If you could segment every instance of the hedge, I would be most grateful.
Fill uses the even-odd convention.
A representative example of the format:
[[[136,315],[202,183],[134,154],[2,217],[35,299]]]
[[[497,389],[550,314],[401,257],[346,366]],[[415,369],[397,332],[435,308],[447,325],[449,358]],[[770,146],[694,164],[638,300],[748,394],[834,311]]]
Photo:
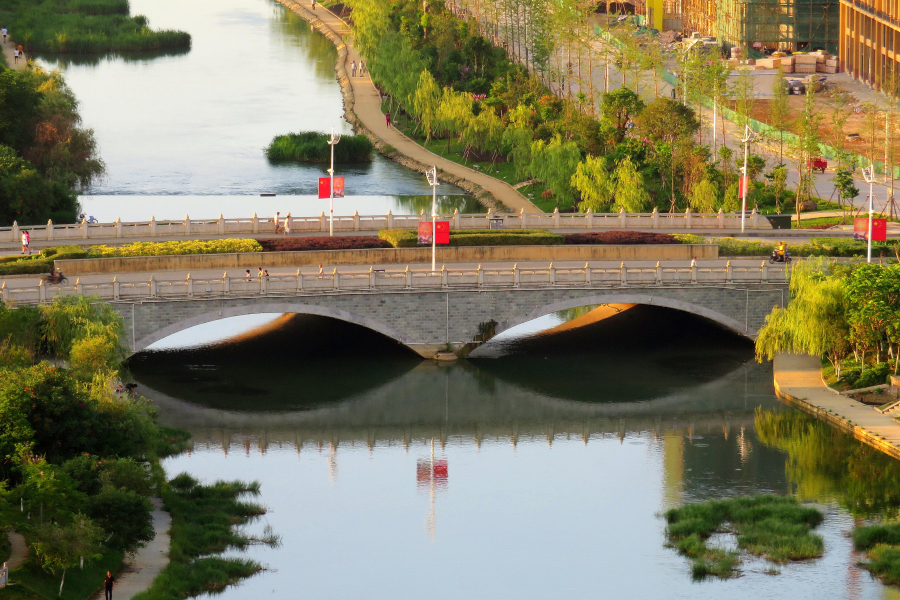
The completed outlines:
[[[594,245],[630,245],[653,244],[677,244],[684,243],[671,234],[631,231],[609,231],[607,232],[595,232],[568,234],[563,234],[565,238],[565,244]]]
[[[180,255],[261,252],[263,248],[256,239],[221,239],[219,240],[196,240],[161,242],[136,242],[119,246],[91,246],[88,250],[88,258],[95,258],[145,256]]]
[[[526,230],[467,230],[450,232],[449,246],[489,246],[512,245],[554,245],[563,244],[565,240],[564,236],[540,229]],[[418,241],[417,230],[379,230],[379,238],[388,242],[394,247],[419,247]]]
[[[85,258],[88,254],[83,248],[76,246],[59,246],[43,249],[38,254],[25,256],[12,256],[0,258],[0,275],[38,274],[49,272],[55,260]]]
[[[262,239],[258,240],[264,252],[289,251],[335,250],[365,249],[372,248],[392,248],[391,244],[384,240],[375,237],[357,236],[341,236],[337,237],[318,237]]]
[[[794,244],[788,243],[788,250],[792,256],[799,257],[823,256],[830,257],[855,257],[866,256],[867,246],[866,242],[858,241],[848,238],[813,238],[809,243],[801,244]],[[731,238],[718,238],[713,241],[719,245],[719,256],[765,256],[770,255],[777,245],[778,241],[770,241],[747,240]],[[900,248],[900,240],[893,239],[886,242],[873,242],[873,255],[894,256],[895,249]]]

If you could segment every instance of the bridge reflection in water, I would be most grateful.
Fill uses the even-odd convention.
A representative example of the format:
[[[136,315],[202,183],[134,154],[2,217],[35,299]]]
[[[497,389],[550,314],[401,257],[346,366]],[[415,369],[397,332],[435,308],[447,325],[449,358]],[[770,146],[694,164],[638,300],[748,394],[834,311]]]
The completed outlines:
[[[328,450],[334,461],[341,448],[414,447],[497,444],[553,444],[555,440],[602,440],[641,437],[661,446],[665,456],[667,501],[673,502],[685,487],[702,486],[704,472],[728,473],[736,489],[754,471],[754,486],[786,492],[782,454],[751,441],[756,407],[777,407],[771,384],[771,367],[752,362],[752,345],[712,323],[660,307],[637,306],[576,328],[557,327],[552,334],[505,342],[494,358],[443,363],[423,361],[378,334],[339,321],[303,315],[284,316],[265,331],[205,349],[137,355],[130,364],[144,394],[156,401],[162,423],[190,430],[196,449],[262,453],[274,448],[299,452]],[[728,451],[714,452],[709,444],[726,444]],[[567,315],[584,321],[584,310]]]

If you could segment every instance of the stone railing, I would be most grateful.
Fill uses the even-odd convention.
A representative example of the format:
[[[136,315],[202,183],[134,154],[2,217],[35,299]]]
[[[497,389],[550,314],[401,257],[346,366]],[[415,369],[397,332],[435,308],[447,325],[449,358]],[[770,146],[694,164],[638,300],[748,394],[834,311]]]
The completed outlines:
[[[437,219],[449,221],[452,229],[489,229],[493,227],[508,229],[540,228],[549,229],[675,229],[679,230],[706,229],[740,230],[741,224],[740,215],[731,213],[660,213],[655,210],[651,213],[566,213],[499,213],[461,214],[457,211],[449,215],[439,215]],[[0,227],[0,242],[19,242],[22,231],[28,231],[33,241],[77,242],[81,240],[130,238],[179,237],[191,238],[199,236],[276,234],[274,218],[260,218],[255,214],[248,218],[191,219],[188,215],[182,220],[124,222],[119,219],[111,223],[83,223],[62,225],[48,221],[47,225],[19,227],[15,222],[12,227]],[[393,215],[390,211],[385,215],[364,215],[334,216],[334,231],[373,231],[383,229],[416,228],[420,221],[430,220],[430,215]],[[328,232],[329,220],[324,211],[320,216],[296,217],[288,215],[291,233],[314,232]],[[745,225],[747,229],[772,229],[766,218],[755,211],[746,216]]]
[[[733,266],[729,260],[724,266],[670,266],[658,262],[655,267],[620,266],[612,268],[593,267],[588,264],[579,268],[549,266],[545,268],[519,268],[517,264],[507,267],[442,269],[438,271],[411,270],[409,266],[402,270],[375,269],[325,273],[303,273],[298,269],[295,274],[264,277],[232,277],[226,273],[220,278],[206,279],[192,278],[189,273],[185,279],[163,280],[152,277],[142,281],[119,281],[116,276],[106,281],[57,285],[38,283],[14,288],[5,281],[0,287],[3,303],[32,304],[47,302],[62,294],[94,295],[104,300],[118,301],[139,300],[180,300],[231,297],[324,294],[350,292],[385,292],[535,288],[548,287],[607,287],[690,286],[694,285],[784,283],[789,274],[782,265],[771,266],[764,260],[760,266]]]

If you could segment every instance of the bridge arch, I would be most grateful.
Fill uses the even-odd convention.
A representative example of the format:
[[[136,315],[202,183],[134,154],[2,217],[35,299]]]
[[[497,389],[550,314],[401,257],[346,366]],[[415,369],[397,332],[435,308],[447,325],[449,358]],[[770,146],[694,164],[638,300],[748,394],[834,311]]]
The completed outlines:
[[[138,353],[152,344],[174,334],[198,325],[238,316],[269,313],[282,314],[288,313],[314,315],[328,317],[356,324],[378,332],[405,345],[412,343],[408,336],[376,320],[335,308],[299,303],[288,303],[278,302],[216,308],[207,312],[178,321],[157,330],[133,342],[132,353]]]
[[[494,329],[494,335],[498,334],[508,329],[554,312],[590,305],[611,304],[639,304],[665,307],[689,313],[709,319],[742,336],[755,339],[757,332],[749,329],[746,322],[742,323],[735,319],[710,308],[682,300],[659,296],[643,294],[616,294],[602,293],[574,299],[568,299],[538,307],[522,315],[518,315],[497,323]]]

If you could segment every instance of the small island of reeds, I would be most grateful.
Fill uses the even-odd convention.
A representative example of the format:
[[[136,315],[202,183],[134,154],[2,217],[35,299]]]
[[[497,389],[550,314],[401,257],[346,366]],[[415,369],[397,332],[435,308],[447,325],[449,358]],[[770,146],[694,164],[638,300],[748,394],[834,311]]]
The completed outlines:
[[[330,162],[330,150],[328,142],[330,134],[315,132],[300,132],[276,136],[265,150],[266,157],[272,161],[321,162]],[[374,148],[371,141],[365,135],[353,135],[351,136],[342,136],[334,148],[334,162],[339,163],[348,163],[371,162]]]
[[[686,505],[666,512],[668,544],[692,560],[692,576],[697,579],[713,576],[724,578],[732,576],[740,562],[739,551],[709,545],[708,540],[714,533],[735,534],[738,549],[777,563],[821,557],[824,548],[822,538],[810,530],[822,522],[823,514],[815,508],[801,506],[794,498],[770,495],[710,501]]]
[[[129,0],[6,0],[0,4],[0,23],[9,30],[12,41],[23,46],[26,52],[40,52],[74,54],[95,54],[109,52],[137,52],[175,50],[188,50],[191,46],[191,35],[185,32],[172,30],[151,30],[147,19],[144,15],[130,16]]]

